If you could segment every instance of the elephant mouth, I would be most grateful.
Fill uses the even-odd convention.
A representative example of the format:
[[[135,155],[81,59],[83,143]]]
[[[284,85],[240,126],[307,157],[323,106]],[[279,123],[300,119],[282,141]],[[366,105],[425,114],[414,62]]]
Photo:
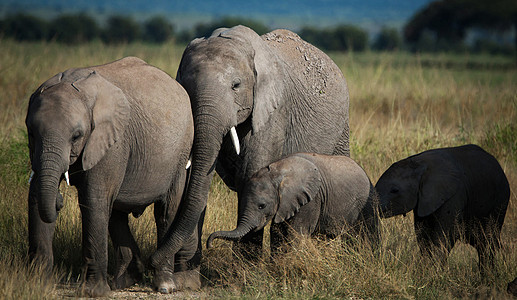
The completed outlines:
[[[224,137],[225,141],[227,139],[231,140],[232,147],[234,152],[239,157],[243,149],[241,141],[242,142],[244,137],[248,134],[251,129],[251,118],[247,118],[243,122],[231,127],[230,128],[226,133]]]
[[[70,187],[69,173],[67,170],[66,172],[62,174],[64,175],[62,175],[61,180],[64,178],[68,186],[69,185]],[[35,173],[34,171],[31,171],[28,182],[29,184],[31,183]]]
[[[261,225],[260,225],[252,229],[251,232],[257,232],[263,229],[265,229],[263,228],[267,225],[265,224]]]
[[[381,205],[380,209],[379,209],[381,217],[384,218],[388,218],[393,216],[391,209],[387,206],[389,205]]]

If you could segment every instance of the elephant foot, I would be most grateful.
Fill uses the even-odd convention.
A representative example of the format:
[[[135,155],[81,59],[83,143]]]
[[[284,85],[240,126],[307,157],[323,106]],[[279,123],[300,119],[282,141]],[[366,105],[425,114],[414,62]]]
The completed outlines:
[[[154,277],[154,286],[155,290],[163,294],[169,294],[177,290],[176,287],[175,283],[173,279],[173,275],[172,272],[163,270],[155,270]]]
[[[508,283],[507,290],[507,292],[511,294],[516,297],[517,297],[517,276],[512,282]]]
[[[129,287],[133,285],[138,282],[142,281],[143,277],[141,273],[129,274],[131,273],[125,273],[120,276],[116,278],[114,278],[111,285],[111,289],[114,290],[121,290]]]
[[[145,270],[144,266],[139,259],[137,259],[131,263],[127,269],[123,269],[115,272],[114,278],[111,283],[112,290],[119,290],[124,289],[133,285],[136,283],[143,281],[143,274]]]
[[[53,276],[52,275],[53,265],[53,259],[52,254],[48,255],[43,255],[36,253],[29,253],[29,259],[30,265],[36,266],[43,271],[43,275],[49,277]]]
[[[201,278],[199,270],[199,268],[197,268],[197,269],[174,273],[174,281],[176,285],[176,288],[178,291],[183,290],[196,290],[201,288]]]
[[[79,290],[79,296],[82,297],[86,296],[87,297],[98,297],[107,296],[111,293],[111,289],[107,282],[103,281],[99,281],[94,284],[90,283],[86,283],[82,284]]]
[[[154,284],[155,290],[163,294],[169,294],[176,291],[189,290],[195,290],[201,288],[201,278],[199,268],[198,269],[172,273],[169,271],[156,271],[154,278]]]

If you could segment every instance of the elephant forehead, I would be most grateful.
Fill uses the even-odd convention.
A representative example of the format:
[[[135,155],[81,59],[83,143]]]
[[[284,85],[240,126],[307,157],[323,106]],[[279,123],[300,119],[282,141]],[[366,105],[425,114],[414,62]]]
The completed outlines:
[[[252,51],[246,48],[250,48],[241,42],[238,42],[231,39],[225,39],[218,37],[211,38],[202,43],[200,43],[191,48],[186,54],[184,59],[186,64],[191,69],[196,68],[205,68],[209,65],[226,67],[230,65],[236,66],[244,63],[250,59]]]
[[[244,45],[241,43],[231,39],[226,39],[218,37],[210,38],[201,43],[197,44],[188,51],[188,55],[199,58],[200,57],[204,57],[213,59],[217,57],[225,57],[230,56],[242,55],[246,52],[243,48]]]
[[[59,123],[67,124],[70,126],[77,126],[77,120],[89,119],[89,111],[77,94],[55,91],[57,92],[51,92],[40,95],[35,99],[28,110],[27,125],[31,125],[40,128],[56,126]]]
[[[86,110],[81,94],[74,90],[66,84],[60,84],[59,86],[53,87],[36,97],[33,102],[30,109],[35,112],[40,112],[51,115],[54,114],[61,114],[65,112],[69,113],[76,112],[82,112]]]
[[[386,170],[382,177],[394,179],[395,178],[405,178],[412,177],[412,172],[410,172],[418,166],[413,162],[406,159],[395,163]]]
[[[228,80],[231,80],[232,74],[235,74],[235,69],[233,66],[229,65],[227,67],[221,68],[219,72],[216,72],[215,77],[220,84],[224,84],[228,82]]]
[[[246,191],[249,193],[256,194],[267,194],[267,193],[275,190],[275,188],[271,182],[268,176],[262,176],[258,177],[251,178],[247,185]]]

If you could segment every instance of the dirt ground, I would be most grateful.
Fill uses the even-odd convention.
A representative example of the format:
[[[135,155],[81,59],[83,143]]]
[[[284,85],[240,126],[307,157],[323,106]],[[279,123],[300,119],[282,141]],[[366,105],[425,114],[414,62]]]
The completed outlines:
[[[202,292],[196,291],[177,292],[170,294],[165,295],[154,291],[151,287],[142,285],[136,285],[121,291],[113,291],[107,296],[99,299],[200,299],[207,298],[202,296]],[[77,286],[67,285],[59,285],[56,289],[55,295],[57,299],[89,299],[91,298],[77,297]]]

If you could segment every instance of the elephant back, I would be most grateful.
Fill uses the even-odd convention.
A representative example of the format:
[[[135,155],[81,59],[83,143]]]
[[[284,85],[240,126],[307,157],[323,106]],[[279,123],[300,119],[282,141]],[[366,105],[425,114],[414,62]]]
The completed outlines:
[[[311,44],[303,40],[296,33],[283,29],[278,29],[260,36],[273,49],[275,49],[280,57],[291,67],[292,74],[296,75],[301,82],[305,84],[311,94],[320,97],[339,95],[347,98],[343,100],[348,104],[348,91],[345,79],[339,67],[323,52]]]

